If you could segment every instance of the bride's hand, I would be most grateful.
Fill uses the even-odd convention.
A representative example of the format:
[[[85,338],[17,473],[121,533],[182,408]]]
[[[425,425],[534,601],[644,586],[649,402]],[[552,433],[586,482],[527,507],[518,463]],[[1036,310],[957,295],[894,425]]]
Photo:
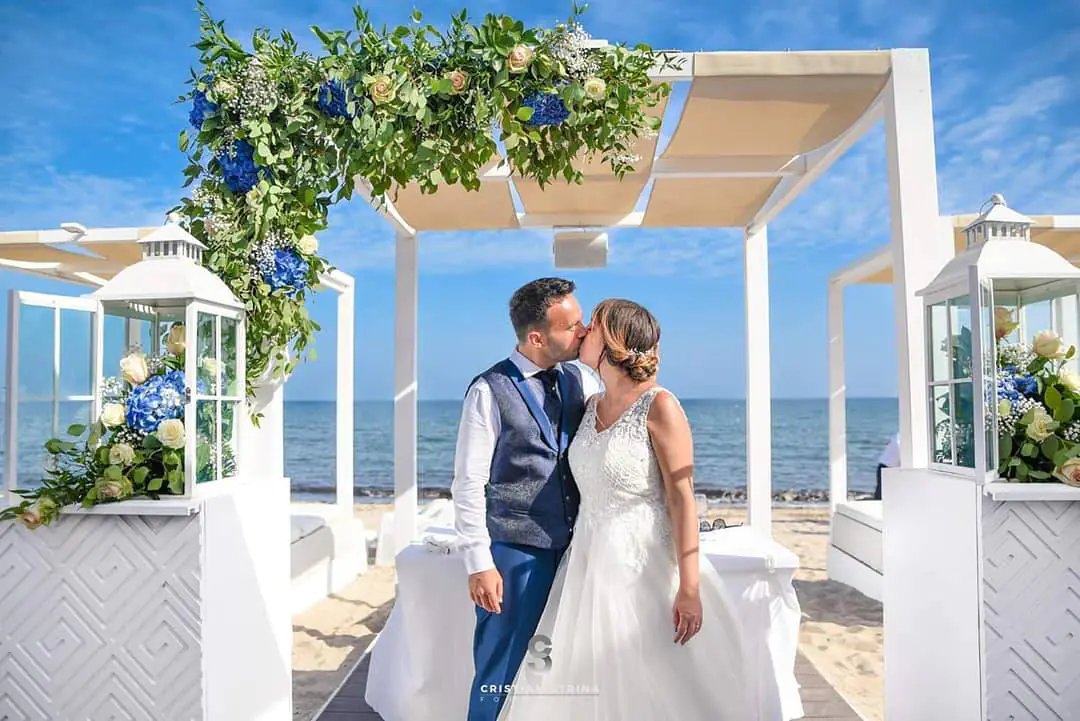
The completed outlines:
[[[674,642],[684,645],[701,630],[703,614],[700,595],[697,589],[688,589],[680,588],[676,596],[673,606],[673,620],[676,631]]]

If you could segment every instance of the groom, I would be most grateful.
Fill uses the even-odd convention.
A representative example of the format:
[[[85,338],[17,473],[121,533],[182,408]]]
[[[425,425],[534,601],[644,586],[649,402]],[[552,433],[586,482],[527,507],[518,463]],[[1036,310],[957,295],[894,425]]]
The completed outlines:
[[[466,394],[458,435],[452,491],[455,510],[455,524],[464,553],[470,597],[477,607],[474,646],[475,674],[470,695],[468,721],[495,721],[506,697],[504,686],[512,683],[545,606],[559,561],[570,541],[571,531],[578,512],[579,494],[567,461],[568,446],[583,416],[585,399],[598,385],[586,374],[590,387],[586,390],[579,367],[564,362],[576,359],[585,331],[581,309],[573,294],[574,282],[558,278],[541,278],[518,289],[510,300],[510,318],[518,340],[514,353],[474,379]]]

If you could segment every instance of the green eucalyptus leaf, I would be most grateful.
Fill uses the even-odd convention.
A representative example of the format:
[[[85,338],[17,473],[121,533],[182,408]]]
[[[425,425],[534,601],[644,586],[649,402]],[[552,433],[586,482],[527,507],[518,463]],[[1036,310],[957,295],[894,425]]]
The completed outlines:
[[[1053,415],[1057,415],[1061,405],[1062,399],[1060,392],[1052,385],[1045,388],[1044,400],[1047,406],[1051,411]]]
[[[1061,448],[1060,440],[1055,436],[1051,436],[1041,443],[1040,449],[1043,455],[1048,459],[1053,460],[1055,456]]]

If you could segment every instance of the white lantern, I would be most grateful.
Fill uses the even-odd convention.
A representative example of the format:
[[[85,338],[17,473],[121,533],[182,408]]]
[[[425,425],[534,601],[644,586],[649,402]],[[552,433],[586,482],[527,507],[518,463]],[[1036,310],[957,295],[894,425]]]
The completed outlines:
[[[97,301],[104,320],[123,319],[128,349],[122,362],[130,391],[126,406],[125,432],[136,438],[151,436],[150,446],[162,443],[171,462],[164,469],[164,475],[148,484],[149,491],[186,497],[198,496],[201,484],[239,477],[241,467],[240,428],[245,412],[245,338],[243,306],[221,279],[200,264],[205,247],[170,216],[169,222],[140,240],[142,260],[125,268],[89,297]],[[98,388],[99,405],[108,403],[109,388]]]
[[[1037,333],[1051,330],[1056,336],[1076,337],[1080,270],[1049,248],[1030,241],[1031,220],[1009,208],[1001,195],[994,194],[987,209],[965,228],[968,248],[949,262],[919,295],[924,297],[927,357],[926,376],[931,468],[972,474],[979,480],[993,480],[999,476],[999,462],[1020,454],[1009,437],[1000,439],[1010,447],[998,448],[1000,423],[1015,424],[1018,409],[1033,407],[1035,391],[1021,365]],[[1018,438],[1026,452],[1047,454],[1047,458],[1031,465],[1043,468],[1032,472],[1022,457],[1004,471],[1018,480],[1048,480],[1047,466],[1057,449],[1040,447],[1038,439]],[[1051,398],[1050,413],[1059,429],[1072,422],[1073,402]],[[1009,396],[1005,405],[1000,403],[999,390]],[[1019,364],[1014,368],[1008,361],[1014,354]],[[999,370],[999,351],[1006,369]],[[1017,383],[1027,392],[1014,393]],[[1062,363],[1056,357],[1047,362]]]

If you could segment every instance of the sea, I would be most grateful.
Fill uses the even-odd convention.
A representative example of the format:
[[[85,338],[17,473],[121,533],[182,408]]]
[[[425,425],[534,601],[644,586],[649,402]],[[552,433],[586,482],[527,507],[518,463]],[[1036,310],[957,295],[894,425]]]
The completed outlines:
[[[772,404],[772,481],[777,500],[820,502],[828,497],[828,400],[821,399],[777,400]],[[742,400],[681,399],[693,432],[695,452],[695,489],[718,501],[741,501],[746,485],[745,440],[745,404]],[[331,501],[335,484],[335,401],[286,401],[285,406],[285,471],[291,482],[293,500]],[[354,408],[354,483],[357,502],[382,502],[393,498],[393,404],[389,401],[358,401]],[[874,490],[878,458],[898,424],[897,399],[847,399],[847,436],[849,491],[866,495]],[[420,401],[418,427],[418,485],[421,498],[449,497],[461,401]],[[48,404],[19,404],[19,485],[40,476],[43,442],[48,439],[51,424]],[[61,413],[65,426],[81,415],[76,407],[65,403]]]

